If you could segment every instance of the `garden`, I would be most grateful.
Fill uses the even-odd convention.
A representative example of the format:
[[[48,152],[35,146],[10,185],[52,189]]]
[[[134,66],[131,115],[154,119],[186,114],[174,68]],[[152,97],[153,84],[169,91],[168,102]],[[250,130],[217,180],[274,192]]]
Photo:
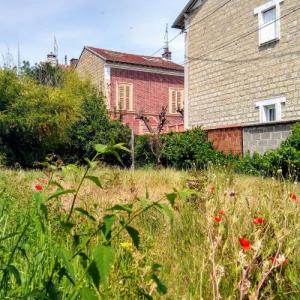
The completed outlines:
[[[119,121],[109,119],[103,99],[88,82],[82,81],[73,73],[40,65],[23,69],[23,76],[19,77],[10,71],[0,71],[0,299],[248,299],[300,299],[300,207],[300,191],[298,180],[300,169],[300,125],[296,124],[290,137],[281,147],[261,155],[240,157],[226,156],[214,150],[200,127],[186,132],[162,134],[154,139],[149,135],[138,137],[135,146],[136,169],[131,169],[130,130]]]

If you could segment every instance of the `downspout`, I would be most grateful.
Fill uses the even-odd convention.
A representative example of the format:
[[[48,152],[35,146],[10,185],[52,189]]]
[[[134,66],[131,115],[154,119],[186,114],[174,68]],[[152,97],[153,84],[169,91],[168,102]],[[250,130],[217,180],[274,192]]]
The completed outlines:
[[[185,130],[189,129],[189,62],[187,59],[188,55],[189,37],[189,29],[186,29],[185,34],[185,46],[184,65],[184,128]],[[189,24],[189,19],[187,14],[186,13],[184,17],[185,19],[185,28],[188,28]]]

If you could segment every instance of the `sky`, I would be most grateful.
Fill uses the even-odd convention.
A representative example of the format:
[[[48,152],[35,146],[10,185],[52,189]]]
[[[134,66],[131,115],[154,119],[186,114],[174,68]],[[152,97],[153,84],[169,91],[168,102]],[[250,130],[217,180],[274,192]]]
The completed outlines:
[[[123,52],[151,55],[163,45],[166,22],[171,25],[189,0],[56,0],[0,0],[1,5],[0,16],[0,65],[8,58],[7,52],[15,64],[17,63],[18,43],[20,48],[21,60],[28,60],[32,65],[45,60],[48,53],[53,50],[54,36],[56,37],[58,45],[59,61],[63,62],[65,54],[69,59],[79,57],[84,46],[91,46]],[[169,45],[173,54],[173,60],[178,63],[182,63],[184,59],[184,43],[183,34]],[[180,32],[175,29],[169,29],[169,40]]]

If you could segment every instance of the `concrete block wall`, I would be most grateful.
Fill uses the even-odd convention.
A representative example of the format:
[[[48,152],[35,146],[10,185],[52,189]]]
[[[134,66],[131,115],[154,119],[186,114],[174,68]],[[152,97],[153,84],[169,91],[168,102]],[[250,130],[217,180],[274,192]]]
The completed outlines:
[[[293,123],[282,124],[274,124],[259,126],[251,127],[247,127],[243,128],[243,150],[244,154],[250,153],[251,155],[255,152],[262,154],[266,152],[267,150],[274,149],[278,148],[283,141],[286,140],[291,133]]]

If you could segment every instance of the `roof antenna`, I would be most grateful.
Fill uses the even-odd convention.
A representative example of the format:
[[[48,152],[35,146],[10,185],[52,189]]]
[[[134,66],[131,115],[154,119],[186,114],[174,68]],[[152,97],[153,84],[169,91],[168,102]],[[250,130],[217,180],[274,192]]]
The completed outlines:
[[[163,51],[162,57],[167,60],[172,60],[172,53],[169,48],[169,35],[168,24],[166,24],[166,29],[164,38],[165,42],[164,40],[165,45],[163,49],[164,53]]]

